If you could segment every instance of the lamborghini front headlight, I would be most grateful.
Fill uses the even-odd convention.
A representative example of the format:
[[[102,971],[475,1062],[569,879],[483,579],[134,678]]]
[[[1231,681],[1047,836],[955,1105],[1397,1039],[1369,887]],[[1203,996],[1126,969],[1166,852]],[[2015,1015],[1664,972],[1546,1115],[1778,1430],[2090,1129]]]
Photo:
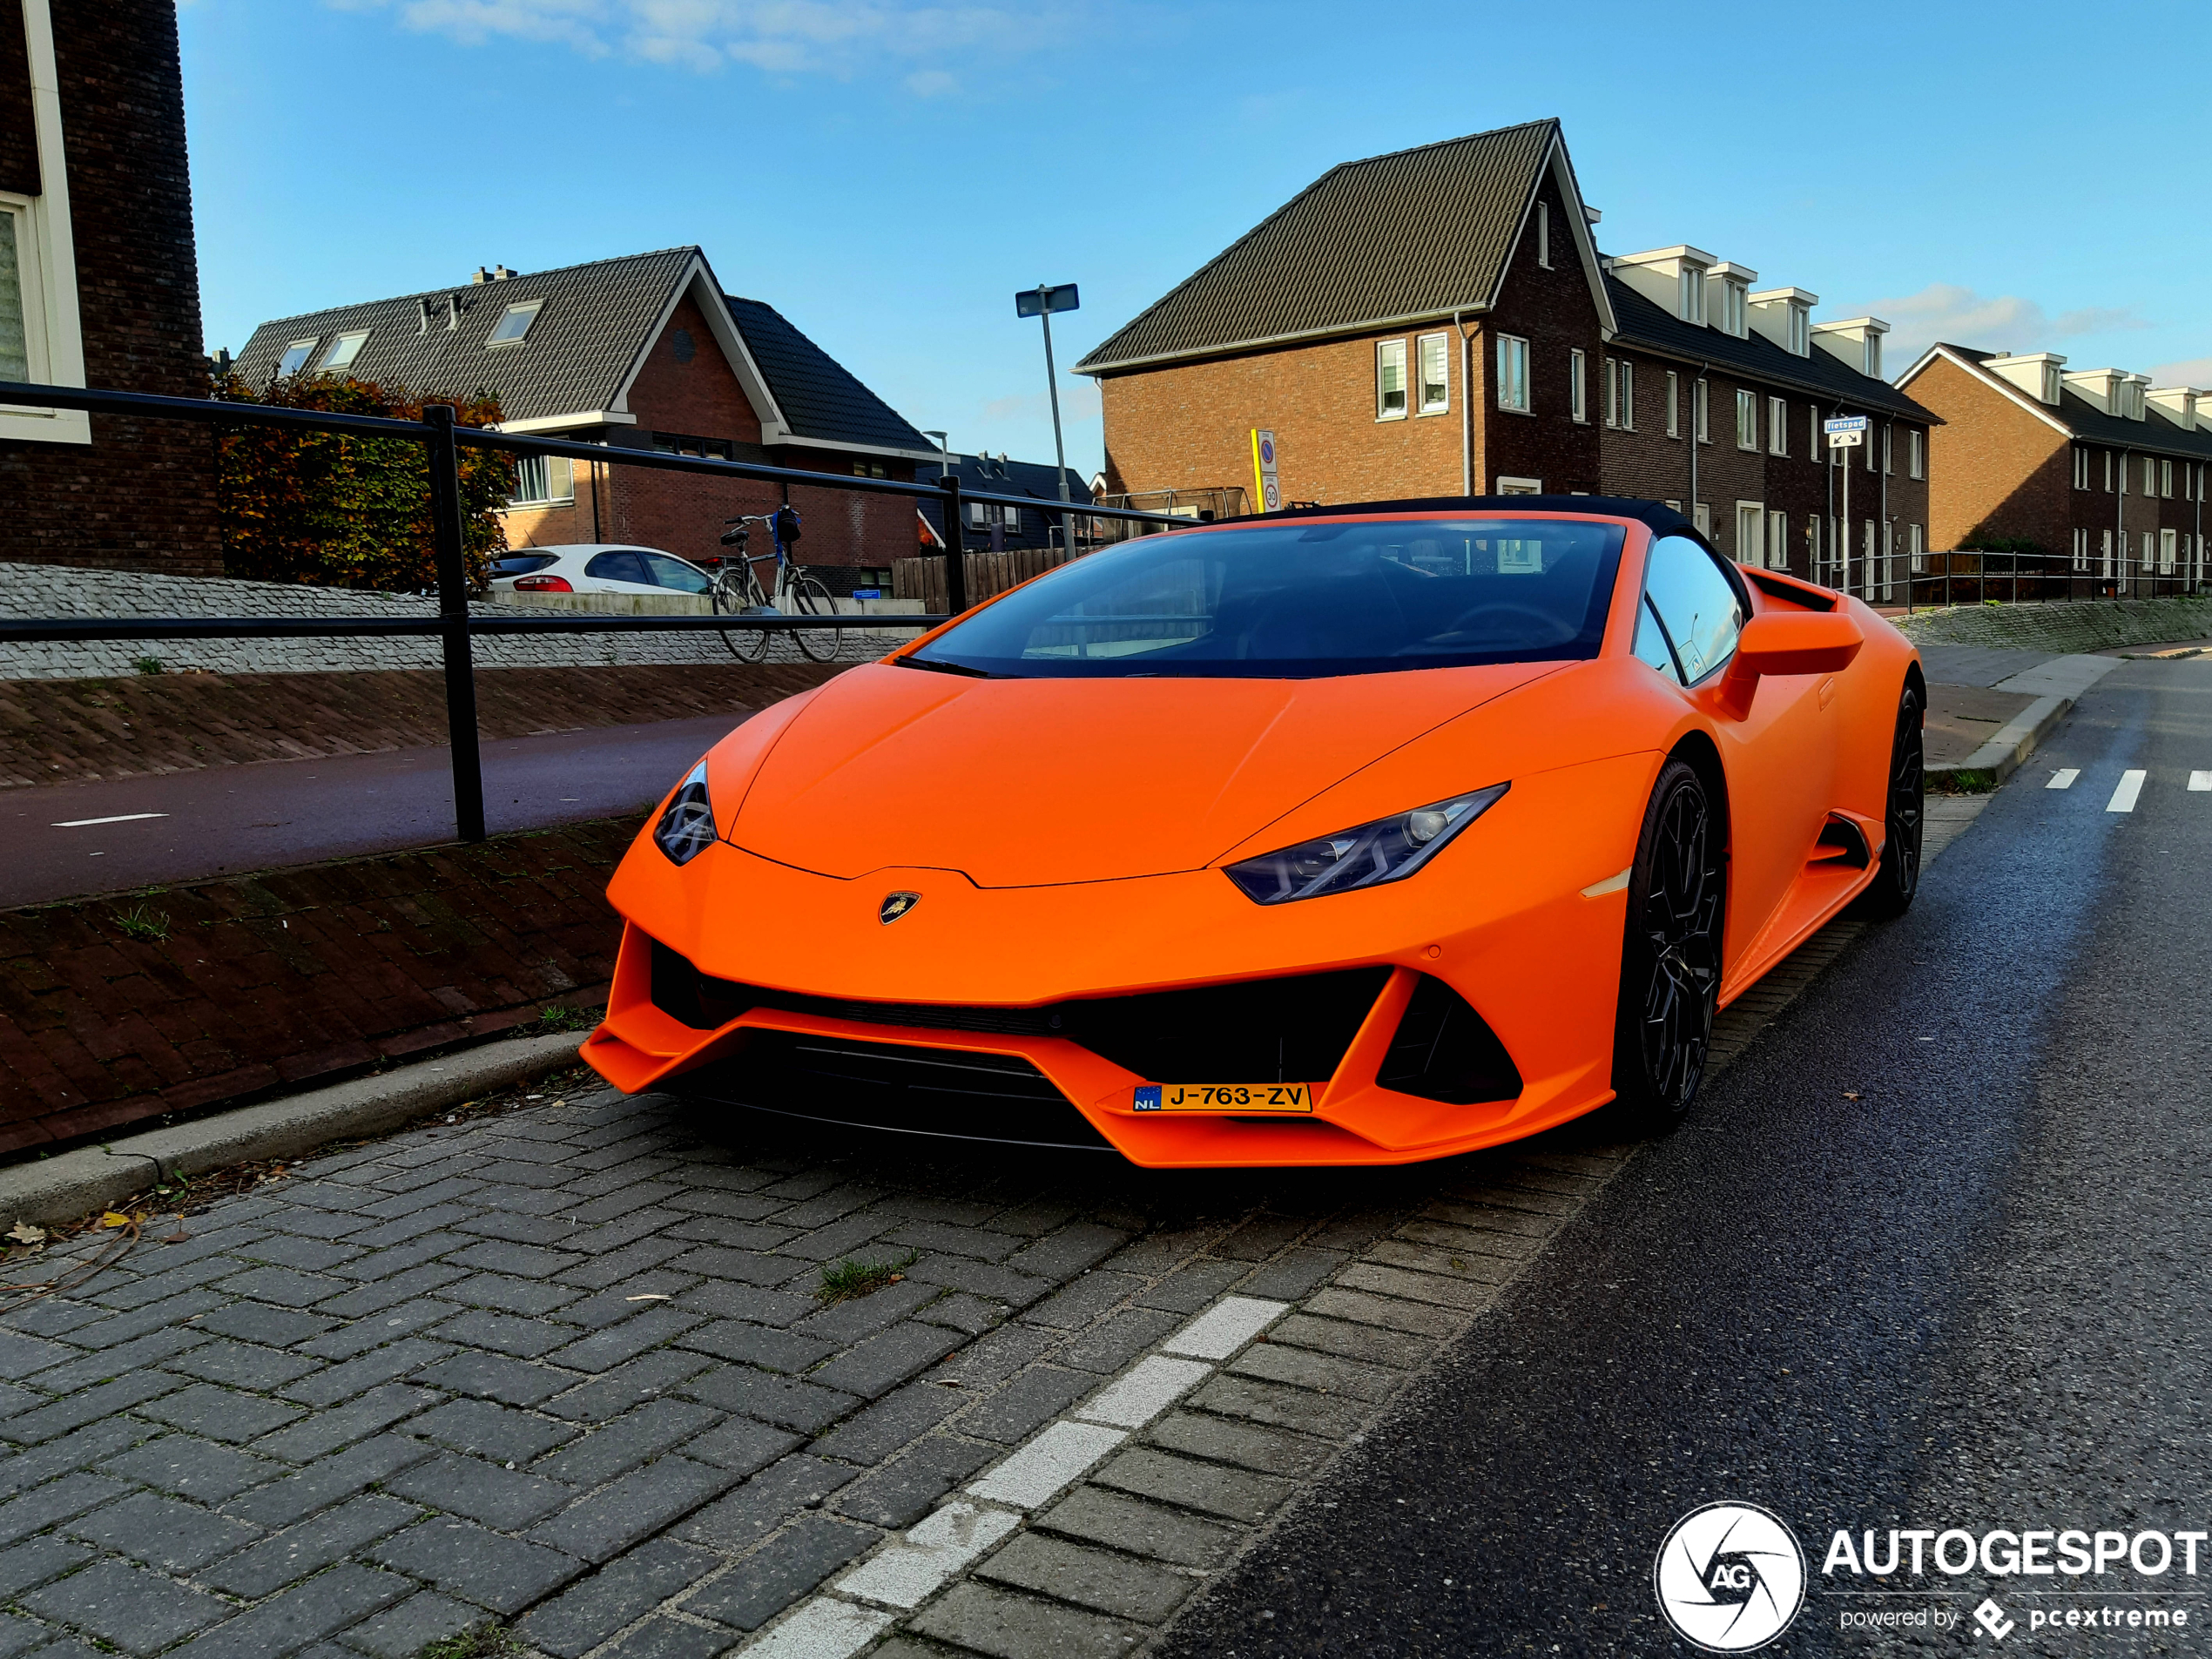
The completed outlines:
[[[1227,866],[1226,873],[1247,897],[1260,904],[1276,904],[1377,886],[1410,877],[1457,834],[1504,796],[1510,784],[1501,783]]]
[[[685,778],[656,824],[653,839],[659,849],[678,867],[687,864],[718,838],[708,789],[706,760],[702,759]]]

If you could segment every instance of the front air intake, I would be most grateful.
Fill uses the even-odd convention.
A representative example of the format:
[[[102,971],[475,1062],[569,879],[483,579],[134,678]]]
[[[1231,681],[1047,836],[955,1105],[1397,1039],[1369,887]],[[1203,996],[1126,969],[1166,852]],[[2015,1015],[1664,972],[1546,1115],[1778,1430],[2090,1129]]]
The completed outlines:
[[[1524,1081],[1495,1032],[1456,991],[1440,979],[1422,975],[1376,1076],[1379,1085],[1396,1091],[1456,1105],[1510,1101],[1521,1095]]]

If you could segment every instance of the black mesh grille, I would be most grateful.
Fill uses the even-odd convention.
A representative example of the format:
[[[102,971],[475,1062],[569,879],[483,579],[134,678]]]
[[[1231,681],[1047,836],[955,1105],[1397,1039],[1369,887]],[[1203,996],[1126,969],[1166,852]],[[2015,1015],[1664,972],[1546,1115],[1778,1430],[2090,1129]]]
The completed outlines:
[[[1191,1082],[1317,1082],[1331,1078],[1391,971],[1382,967],[1255,981],[1184,990],[1071,1001],[1035,1009],[887,1003],[828,998],[759,988],[705,975],[678,953],[655,941],[651,966],[651,1000],[665,1013],[695,1029],[713,1029],[755,1007],[870,1023],[988,1034],[1066,1037],[1147,1080]]]
[[[1521,1094],[1524,1083],[1508,1053],[1493,1030],[1460,995],[1440,979],[1422,975],[1376,1077],[1381,1087],[1448,1103],[1465,1104],[1513,1100]]]

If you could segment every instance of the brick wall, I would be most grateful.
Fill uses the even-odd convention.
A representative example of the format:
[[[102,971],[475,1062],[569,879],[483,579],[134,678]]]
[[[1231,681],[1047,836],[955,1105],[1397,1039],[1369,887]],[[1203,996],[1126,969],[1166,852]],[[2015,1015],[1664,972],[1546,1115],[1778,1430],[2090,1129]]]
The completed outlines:
[[[1495,309],[1483,317],[1473,347],[1479,395],[1474,405],[1475,491],[1494,491],[1505,477],[1536,478],[1548,493],[1595,493],[1600,489],[1601,344],[1596,311],[1587,279],[1568,236],[1567,210],[1548,175],[1536,197],[1548,207],[1552,266],[1539,266],[1535,235],[1527,234],[1511,258]],[[1503,409],[1499,405],[1497,338],[1501,334],[1528,341],[1531,411],[1526,415]],[[1585,420],[1574,421],[1570,406],[1570,354],[1583,353]],[[1447,493],[1458,493],[1456,465],[1453,482]]]
[[[52,4],[87,381],[93,386],[181,395],[206,395],[196,263],[173,0],[104,0],[97,6],[57,0]],[[214,500],[212,429],[183,423],[94,415],[91,445],[0,442],[0,516],[8,558],[122,570],[214,574],[221,569]],[[22,40],[19,5],[8,3],[0,27]]]
[[[30,94],[26,40],[21,0],[0,0],[0,190],[27,195],[39,192],[40,182]]]
[[[2053,553],[2067,550],[2071,543],[2071,460],[2068,437],[1977,377],[1939,356],[1911,382],[1911,395],[1946,421],[1930,434],[1930,545],[1950,550],[1977,530],[1993,536],[2027,537]]]
[[[132,898],[0,912],[0,1153],[71,1139],[153,1118],[321,1082],[530,1022],[544,1005],[594,1001],[610,976],[619,928],[603,889],[637,827],[629,819],[496,838],[479,846],[343,861],[249,878],[195,884]],[[165,939],[132,938],[118,922],[132,908],[164,920]]]

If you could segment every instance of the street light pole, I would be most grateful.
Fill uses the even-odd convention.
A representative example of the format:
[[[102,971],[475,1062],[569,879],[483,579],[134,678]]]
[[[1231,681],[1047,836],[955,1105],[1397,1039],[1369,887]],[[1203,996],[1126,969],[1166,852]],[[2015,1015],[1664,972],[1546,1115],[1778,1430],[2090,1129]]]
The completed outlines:
[[[1046,285],[1016,294],[1017,316],[1037,315],[1042,320],[1049,401],[1054,422],[1059,496],[1062,507],[1062,523],[1063,551],[1073,556],[1072,516],[1066,509],[1072,501],[1064,454],[1064,442],[1050,330],[1050,315],[1056,311],[1072,311],[1080,306],[1076,284],[1062,285]]]

